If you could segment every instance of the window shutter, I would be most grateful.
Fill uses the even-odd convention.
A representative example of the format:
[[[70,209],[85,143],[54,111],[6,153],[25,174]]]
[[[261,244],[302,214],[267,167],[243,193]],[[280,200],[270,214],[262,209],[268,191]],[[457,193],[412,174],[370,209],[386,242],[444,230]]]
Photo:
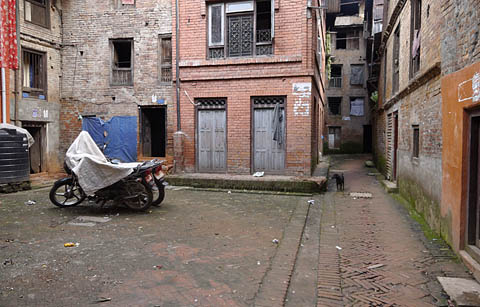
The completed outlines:
[[[223,45],[224,41],[224,24],[223,20],[224,12],[224,4],[215,4],[209,6],[209,46]]]
[[[272,41],[273,41],[275,34],[275,0],[271,0],[271,37]]]

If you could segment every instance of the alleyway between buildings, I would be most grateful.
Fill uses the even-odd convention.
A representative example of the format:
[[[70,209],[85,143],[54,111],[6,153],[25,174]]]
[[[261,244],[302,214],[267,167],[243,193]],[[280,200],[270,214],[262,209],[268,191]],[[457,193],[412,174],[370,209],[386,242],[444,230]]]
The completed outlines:
[[[11,194],[2,194],[0,202],[0,306],[83,306],[97,302],[104,306],[366,306],[423,306],[448,305],[447,297],[435,277],[442,276],[471,278],[465,268],[441,240],[425,237],[419,224],[413,221],[405,208],[384,191],[375,177],[366,175],[372,170],[363,166],[368,156],[339,156],[332,159],[330,174],[343,172],[345,176],[345,191],[336,192],[335,183],[330,181],[328,193],[313,196],[256,192],[248,193],[213,191],[175,187],[169,189],[163,206],[138,215],[121,208],[100,208],[90,203],[62,211],[48,202],[48,188]],[[350,197],[351,192],[371,192],[372,198]],[[63,247],[66,242],[79,243],[73,247]],[[36,200],[34,205],[25,204],[29,200]]]

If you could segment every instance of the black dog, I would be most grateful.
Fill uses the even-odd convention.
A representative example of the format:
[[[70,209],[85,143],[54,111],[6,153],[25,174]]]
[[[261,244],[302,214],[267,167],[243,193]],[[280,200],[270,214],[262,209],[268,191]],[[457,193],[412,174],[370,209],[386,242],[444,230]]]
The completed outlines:
[[[344,189],[344,175],[342,174],[335,174],[331,177],[336,180],[336,185],[337,191],[343,191]]]

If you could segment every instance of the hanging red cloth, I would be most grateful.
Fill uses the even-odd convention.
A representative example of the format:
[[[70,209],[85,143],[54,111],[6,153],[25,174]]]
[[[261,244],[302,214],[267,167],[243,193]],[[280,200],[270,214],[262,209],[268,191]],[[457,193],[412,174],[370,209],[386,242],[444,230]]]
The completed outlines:
[[[0,0],[0,67],[14,69],[18,69],[17,45],[16,34],[16,21],[15,0]]]

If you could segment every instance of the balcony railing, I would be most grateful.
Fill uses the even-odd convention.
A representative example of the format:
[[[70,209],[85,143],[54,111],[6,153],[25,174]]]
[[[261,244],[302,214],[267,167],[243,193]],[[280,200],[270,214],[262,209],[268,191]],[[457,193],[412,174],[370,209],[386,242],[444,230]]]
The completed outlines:
[[[342,86],[342,77],[331,77],[329,81],[329,87],[332,88],[341,88]]]
[[[133,85],[132,70],[131,68],[113,68],[112,71],[112,85]]]

